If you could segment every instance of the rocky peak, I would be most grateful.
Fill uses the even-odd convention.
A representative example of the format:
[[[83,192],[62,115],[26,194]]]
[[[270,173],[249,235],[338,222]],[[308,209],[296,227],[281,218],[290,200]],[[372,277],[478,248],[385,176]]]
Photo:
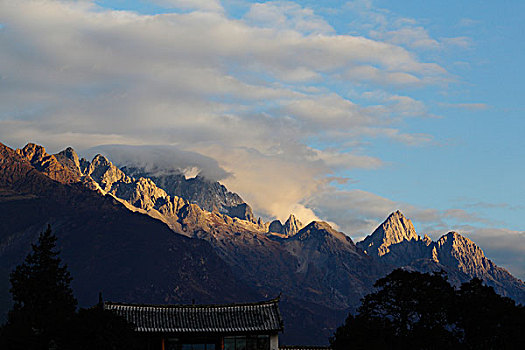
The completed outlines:
[[[93,159],[91,163],[91,165],[96,167],[103,166],[109,166],[113,164],[104,156],[100,154],[97,154]]]
[[[283,230],[283,226],[280,220],[275,220],[271,222],[268,229],[268,232],[281,234]]]
[[[303,229],[303,225],[292,213],[283,226],[280,220],[275,220],[270,223],[268,227],[268,233],[275,234],[282,238],[286,238],[295,236],[299,232],[302,227]]]
[[[398,210],[390,215],[372,234],[366,237],[363,241],[358,243],[358,247],[362,249],[369,255],[373,255],[382,256],[390,251],[389,246],[400,243],[404,241],[409,241],[413,240],[417,241],[421,238],[417,234],[411,221],[408,219]]]
[[[73,148],[69,147],[64,150],[54,155],[59,162],[64,166],[68,168],[72,171],[76,173],[81,176],[82,172],[80,164],[80,160],[77,154]]]
[[[290,216],[282,227],[282,233],[286,235],[288,237],[294,236],[303,226],[303,225],[292,213]]]
[[[428,246],[432,244],[433,242],[431,238],[430,238],[426,233],[422,239],[421,239],[424,244]]]
[[[37,162],[42,160],[46,157],[49,157],[44,147],[33,143],[29,143],[21,149],[17,149],[16,152],[23,157],[27,159],[32,163]]]
[[[217,211],[222,214],[257,223],[250,206],[242,200],[238,194],[231,192],[223,185],[217,181],[213,181],[198,175],[193,178],[186,178],[184,174],[180,173],[172,173],[164,174],[161,172],[152,172],[142,168],[123,166],[122,170],[128,175],[136,178],[141,177],[146,177],[152,179],[158,186],[166,191],[170,196],[179,197],[197,205],[203,209],[210,212]]]
[[[133,179],[129,177],[123,172],[118,168],[111,163],[107,158],[100,154],[97,154],[93,159],[88,168],[85,175],[90,176],[93,180],[97,182],[103,190],[107,192],[110,191],[114,183],[119,182],[127,183],[131,183]]]
[[[33,143],[28,143],[24,148],[16,150],[16,153],[31,163],[31,165],[52,179],[64,183],[74,183],[80,181],[80,176],[77,171],[73,171],[60,163],[54,155],[49,155],[43,146],[37,145]]]
[[[350,237],[346,236],[344,233],[337,231],[330,226],[327,222],[321,221],[312,221],[312,222],[300,230],[298,232],[293,238],[295,240],[317,240],[317,241],[330,239],[334,238],[341,241],[351,243],[351,245],[355,245],[354,244]]]
[[[75,150],[71,147],[67,147],[67,148],[57,154],[71,160],[76,164],[80,164],[79,158],[78,155]]]
[[[456,232],[450,232],[443,236],[436,242],[437,252],[438,252],[437,257],[441,264],[460,268],[463,271],[470,274],[476,274],[491,267],[492,262],[486,258],[482,249],[469,239]]]

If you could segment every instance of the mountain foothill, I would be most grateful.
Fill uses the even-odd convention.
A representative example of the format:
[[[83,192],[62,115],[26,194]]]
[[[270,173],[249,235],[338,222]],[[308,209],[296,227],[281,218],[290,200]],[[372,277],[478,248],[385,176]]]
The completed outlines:
[[[456,232],[450,232],[435,241],[426,235],[422,237],[417,234],[411,221],[398,211],[391,214],[365,239],[356,243],[347,235],[320,221],[302,224],[293,214],[283,223],[278,220],[267,222],[255,217],[250,206],[220,183],[199,176],[189,179],[182,174],[151,174],[147,170],[122,164],[118,167],[100,153],[90,161],[79,157],[72,147],[51,155],[41,146],[30,143],[20,150],[0,144],[0,311],[4,318],[11,305],[9,290],[9,272],[22,261],[40,233],[49,223],[58,238],[58,245],[74,279],[72,285],[81,307],[96,304],[99,291],[103,293],[104,299],[119,302],[154,303],[214,303],[261,300],[282,294],[281,307],[285,324],[282,343],[324,344],[350,311],[356,310],[362,298],[373,290],[374,282],[397,268],[422,272],[445,271],[450,282],[456,286],[477,276],[498,293],[525,305],[525,284],[491,261],[474,242]]]

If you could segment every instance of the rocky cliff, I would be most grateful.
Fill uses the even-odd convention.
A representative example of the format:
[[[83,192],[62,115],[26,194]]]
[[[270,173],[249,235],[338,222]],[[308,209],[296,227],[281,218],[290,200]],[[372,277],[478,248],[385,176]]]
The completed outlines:
[[[293,236],[297,234],[304,226],[292,213],[286,221],[284,225],[282,224],[280,220],[275,220],[270,223],[268,227],[268,233],[271,235],[275,235],[284,238],[288,238]]]
[[[0,310],[4,317],[10,303],[8,276],[15,266],[21,263],[42,230],[50,223],[58,239],[59,248],[63,251],[61,256],[74,277],[72,286],[82,306],[90,306],[96,303],[98,292],[102,290],[105,298],[117,301],[160,303],[190,303],[193,298],[201,302],[219,302],[256,299],[261,297],[235,276],[227,264],[217,256],[209,244],[201,240],[194,240],[175,234],[164,224],[147,216],[132,212],[111,196],[90,190],[79,184],[60,183],[54,179],[56,174],[38,170],[31,164],[35,157],[27,157],[27,153],[16,152],[0,143]],[[50,159],[42,153],[43,159]]]
[[[401,212],[397,211],[389,216],[373,233],[356,245],[377,261],[392,268],[402,267],[411,268],[424,272],[435,271],[442,269],[447,272],[451,281],[456,284],[468,281],[472,278],[477,277],[494,287],[499,294],[511,297],[521,303],[525,303],[525,285],[521,280],[517,279],[504,269],[495,265],[492,261],[485,256],[481,248],[469,239],[456,232],[450,232],[440,238],[435,243],[426,235],[422,238],[417,234],[411,222]]]
[[[388,216],[388,217],[372,234],[368,236],[361,242],[359,242],[359,247],[365,251],[369,256],[382,256],[390,252],[390,247],[401,242],[414,240],[415,241],[419,241],[419,236],[417,235],[412,222],[403,215],[400,211],[396,211]]]
[[[228,216],[250,221],[255,220],[251,207],[246,203],[242,199],[238,194],[228,191],[225,186],[216,181],[211,181],[203,177],[199,176],[187,179],[184,174],[167,174],[151,173],[139,168],[123,166],[122,170],[127,174],[134,177],[142,177],[149,178],[170,195],[186,199],[191,203],[197,204],[202,209],[210,212],[217,211]]]

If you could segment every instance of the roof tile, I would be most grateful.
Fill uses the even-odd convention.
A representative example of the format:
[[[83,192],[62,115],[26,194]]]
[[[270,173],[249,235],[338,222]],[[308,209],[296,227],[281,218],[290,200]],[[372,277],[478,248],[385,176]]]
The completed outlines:
[[[279,298],[257,303],[210,305],[145,305],[104,302],[104,308],[112,311],[122,316],[135,325],[137,332],[167,332],[171,333],[190,332],[235,332],[258,331],[283,331],[283,324],[279,309]]]

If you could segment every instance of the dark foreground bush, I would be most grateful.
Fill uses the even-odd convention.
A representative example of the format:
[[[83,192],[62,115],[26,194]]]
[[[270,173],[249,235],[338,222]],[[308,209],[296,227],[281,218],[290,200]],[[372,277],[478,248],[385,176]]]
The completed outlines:
[[[330,341],[334,350],[351,349],[525,349],[525,310],[523,306],[517,306],[513,300],[499,295],[490,287],[483,285],[481,280],[475,279],[463,284],[457,290],[449,284],[444,273],[425,274],[398,269],[375,283],[377,291],[365,297],[355,315],[350,314],[343,325],[338,328]]]

